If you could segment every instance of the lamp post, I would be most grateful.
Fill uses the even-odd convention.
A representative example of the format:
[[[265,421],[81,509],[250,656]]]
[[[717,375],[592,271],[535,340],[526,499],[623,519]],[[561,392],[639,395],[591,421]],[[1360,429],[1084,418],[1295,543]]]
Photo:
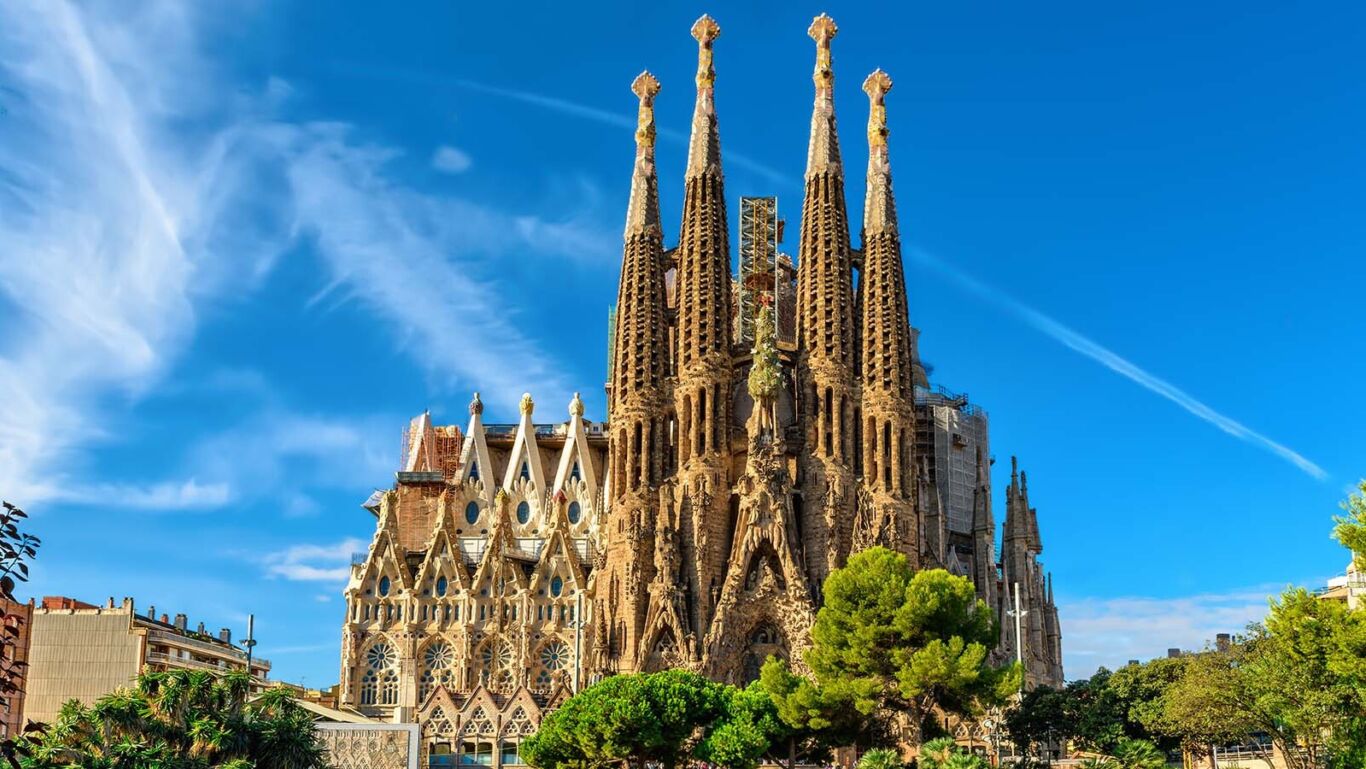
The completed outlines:
[[[253,649],[257,642],[254,637],[254,614],[249,614],[248,619],[246,637],[242,643],[247,652],[246,663],[246,671],[249,678],[252,679],[252,667]]]

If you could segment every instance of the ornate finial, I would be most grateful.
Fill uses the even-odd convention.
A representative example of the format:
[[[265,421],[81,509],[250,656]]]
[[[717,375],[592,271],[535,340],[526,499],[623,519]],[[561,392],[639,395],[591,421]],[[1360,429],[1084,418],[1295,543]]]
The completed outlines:
[[[569,405],[569,413],[575,417],[582,417],[585,411],[584,404],[578,392],[575,392],[573,397]]]
[[[482,415],[484,407],[478,392],[475,392],[469,406],[469,413],[473,416]]]
[[[692,35],[699,43],[698,66],[696,78],[697,96],[692,124],[685,178],[694,178],[710,170],[720,171],[720,149],[715,117],[714,94],[715,71],[713,64],[713,43],[720,33],[720,27],[709,15],[703,15],[692,27]]]
[[[813,78],[818,92],[824,94],[831,94],[833,87],[833,74],[830,42],[837,33],[838,29],[833,19],[826,14],[822,14],[814,18],[807,34],[817,43],[817,58]]]
[[[713,41],[720,35],[720,27],[713,18],[705,14],[694,23],[690,33],[699,42],[699,56],[696,83],[699,91],[711,90],[714,84],[715,74],[713,63]]]
[[[625,237],[629,239],[633,234],[658,230],[659,222],[656,173],[654,163],[654,151],[656,136],[653,102],[660,89],[659,81],[648,71],[644,71],[633,80],[631,88],[639,99],[638,114],[638,124],[635,136],[636,146],[636,159],[633,171],[625,233]]]
[[[524,393],[521,398],[519,406],[520,414],[528,416],[532,414],[534,409],[534,402],[530,393]]]
[[[636,142],[638,150],[653,149],[656,135],[653,106],[654,97],[660,92],[660,82],[648,71],[643,71],[632,83],[631,90],[639,98],[638,119],[638,125],[636,133]]]
[[[864,82],[863,89],[870,99],[870,112],[868,126],[868,138],[870,149],[876,148],[885,149],[888,132],[885,107],[885,94],[892,89],[893,82],[889,75],[880,69],[876,69]]]

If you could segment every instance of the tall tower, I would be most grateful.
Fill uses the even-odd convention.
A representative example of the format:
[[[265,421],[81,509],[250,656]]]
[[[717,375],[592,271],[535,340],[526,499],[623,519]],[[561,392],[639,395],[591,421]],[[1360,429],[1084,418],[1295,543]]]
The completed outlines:
[[[731,390],[731,316],[730,257],[718,128],[714,102],[713,45],[721,30],[711,17],[704,15],[691,28],[699,47],[696,103],[692,120],[676,275],[677,315],[674,402],[677,425],[677,498],[682,557],[689,596],[689,623],[699,636],[708,626],[718,600],[727,557]],[[701,652],[695,640],[689,653],[694,659]]]
[[[645,71],[633,81],[632,90],[639,99],[636,151],[626,223],[609,395],[610,516],[605,523],[608,533],[604,572],[596,577],[598,631],[600,640],[598,666],[610,671],[624,664],[628,671],[636,658],[648,602],[645,586],[652,565],[650,540],[658,515],[658,489],[665,471],[668,395],[668,330],[666,318],[665,272],[654,153],[655,131],[653,101],[661,86],[654,76]]]
[[[869,157],[862,238],[863,252],[860,292],[861,391],[862,401],[862,486],[853,542],[859,549],[879,544],[903,552],[918,566],[920,555],[911,454],[915,436],[910,331],[900,242],[888,154],[885,97],[893,85],[890,76],[878,69],[862,85],[870,100],[868,127]]]
[[[799,241],[798,304],[798,369],[800,416],[805,444],[802,463],[803,537],[809,579],[817,589],[829,571],[842,564],[850,549],[850,520],[842,512],[852,508],[856,433],[859,419],[855,388],[856,352],[852,268],[843,172],[834,117],[831,42],[838,29],[831,18],[824,14],[814,19],[807,33],[816,41],[815,94],[805,178],[805,192]]]

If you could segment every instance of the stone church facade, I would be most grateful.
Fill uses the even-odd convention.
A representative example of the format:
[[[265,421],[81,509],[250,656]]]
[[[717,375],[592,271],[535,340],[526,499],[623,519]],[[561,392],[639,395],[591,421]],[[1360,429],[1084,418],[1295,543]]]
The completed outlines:
[[[547,712],[578,688],[607,675],[682,666],[735,684],[754,679],[763,660],[775,653],[801,668],[824,577],[860,550],[879,544],[904,553],[917,568],[945,567],[969,577],[1002,620],[1002,659],[1016,656],[1015,615],[1021,618],[1021,653],[1032,683],[1062,683],[1061,640],[1051,586],[1038,561],[1042,548],[1023,473],[1012,473],[1000,562],[996,558],[988,458],[978,450],[971,533],[949,534],[932,456],[917,456],[917,395],[923,379],[907,305],[898,220],[892,188],[885,103],[892,78],[877,70],[863,84],[869,99],[867,189],[859,249],[851,241],[833,99],[832,20],[823,14],[808,29],[816,45],[815,88],[795,278],[783,256],[760,282],[752,342],[740,343],[712,62],[719,26],[705,15],[691,29],[700,49],[678,245],[667,249],[660,217],[653,106],[661,84],[647,72],[633,82],[639,116],[607,387],[607,422],[589,422],[576,395],[565,423],[535,424],[533,399],[524,395],[517,425],[484,425],[477,395],[466,428],[433,426],[425,414],[410,424],[395,485],[366,503],[378,520],[370,551],[352,567],[343,632],[341,702],[372,716],[420,723],[429,763],[517,764],[516,745]],[[777,302],[774,293],[795,293],[796,303]]]

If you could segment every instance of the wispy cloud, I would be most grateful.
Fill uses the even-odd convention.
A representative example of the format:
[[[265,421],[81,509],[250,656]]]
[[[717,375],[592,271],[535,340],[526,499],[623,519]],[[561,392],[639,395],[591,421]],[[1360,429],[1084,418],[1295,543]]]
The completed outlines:
[[[343,582],[350,575],[350,560],[353,553],[364,551],[368,543],[356,538],[348,538],[328,545],[301,544],[267,554],[262,561],[267,576],[294,581]]]
[[[85,485],[65,484],[55,491],[51,499],[71,504],[97,506],[107,508],[157,512],[213,509],[227,504],[232,498],[230,486],[224,482],[200,483],[195,477],[184,481],[161,482],[149,485],[121,484],[103,484]]]
[[[1285,586],[1266,585],[1220,593],[1164,598],[1142,597],[1090,598],[1073,601],[1060,600],[1059,615],[1064,639],[1065,669],[1069,679],[1086,677],[1102,666],[1114,670],[1133,658],[1142,661],[1165,655],[1167,649],[1198,650],[1213,642],[1217,633],[1240,633],[1250,623],[1261,620],[1267,613],[1269,596]]]
[[[444,173],[457,174],[467,171],[472,165],[472,158],[464,151],[452,146],[445,145],[438,148],[433,155],[432,162],[433,168]]]
[[[100,488],[80,486],[85,450],[95,442],[124,440],[114,415],[156,387],[193,341],[201,304],[227,294],[240,297],[270,274],[275,262],[302,238],[315,245],[331,295],[373,314],[439,387],[506,393],[510,405],[530,383],[550,399],[568,399],[556,362],[509,315],[498,273],[479,270],[481,257],[547,254],[590,260],[609,259],[620,247],[615,225],[598,227],[590,211],[546,219],[527,211],[500,210],[456,194],[427,194],[407,186],[388,163],[401,149],[357,140],[343,123],[283,121],[276,116],[292,90],[277,78],[253,88],[226,81],[198,37],[213,9],[174,1],[127,8],[52,1],[0,5],[0,83],[6,95],[0,162],[0,425],[0,491],[25,503],[91,496]],[[113,486],[106,489],[163,509],[209,505],[239,490],[195,478]]]
[[[1219,412],[1167,381],[1143,369],[1125,358],[1045,314],[1022,303],[996,288],[983,283],[923,249],[911,249],[913,258],[950,279],[959,286],[978,297],[1003,309],[1054,340],[1132,381],[1147,390],[1170,401],[1195,416],[1233,437],[1271,453],[1318,480],[1325,480],[1329,475],[1323,468],[1292,449]]]

